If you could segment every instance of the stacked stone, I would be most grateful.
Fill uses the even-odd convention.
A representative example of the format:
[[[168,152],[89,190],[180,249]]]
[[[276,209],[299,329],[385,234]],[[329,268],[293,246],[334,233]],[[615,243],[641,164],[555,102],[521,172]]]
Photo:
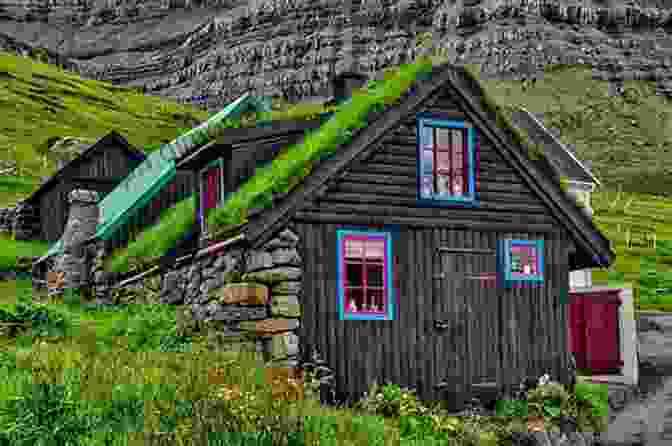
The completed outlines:
[[[55,261],[54,272],[63,273],[63,286],[49,290],[49,295],[62,294],[65,289],[79,289],[90,286],[92,277],[90,277],[92,258],[90,247],[83,243],[95,234],[99,216],[97,203],[99,199],[98,193],[94,191],[80,190],[76,189],[70,192],[68,197],[70,206],[68,222],[62,236],[63,246],[63,252]]]
[[[12,230],[17,240],[28,240],[40,238],[40,229],[39,209],[24,202],[20,202],[16,207]]]
[[[239,248],[234,248],[204,258],[191,265],[166,274],[163,283],[160,302],[175,304],[181,303],[191,306],[191,316],[208,329],[210,340],[220,347],[263,353],[265,359],[271,367],[293,368],[298,366],[298,337],[295,330],[299,329],[301,285],[301,258],[297,250],[298,236],[288,229],[283,231],[258,250],[245,251]]]
[[[663,96],[667,97],[672,99],[672,81],[667,80],[665,81],[661,81],[657,82],[656,89],[656,95]]]
[[[12,233],[14,219],[15,217],[15,208],[0,208],[0,232],[8,235]]]

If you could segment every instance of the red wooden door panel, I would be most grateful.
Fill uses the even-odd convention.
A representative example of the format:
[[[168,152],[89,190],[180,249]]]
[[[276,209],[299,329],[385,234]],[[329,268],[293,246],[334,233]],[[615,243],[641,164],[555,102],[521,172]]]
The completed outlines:
[[[620,351],[618,317],[619,317],[618,310],[621,302],[611,300],[607,301],[600,299],[595,296],[590,296],[585,303],[587,326],[587,352],[588,366],[594,374],[603,373],[610,373],[617,372],[620,366]]]
[[[569,333],[571,351],[575,356],[576,364],[577,368],[587,368],[586,343],[586,325],[584,317],[584,298],[580,295],[570,294],[569,321],[569,325],[568,329]]]
[[[569,328],[570,347],[575,356],[577,368],[590,370],[594,374],[616,373],[622,365],[620,354],[619,323],[619,308],[621,304],[619,296],[619,290],[606,290],[587,293],[570,293]]]

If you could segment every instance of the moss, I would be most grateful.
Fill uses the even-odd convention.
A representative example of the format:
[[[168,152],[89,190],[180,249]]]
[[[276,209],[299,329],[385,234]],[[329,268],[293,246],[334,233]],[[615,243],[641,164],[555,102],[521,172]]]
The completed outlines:
[[[260,272],[246,273],[242,275],[242,282],[258,282],[261,284],[271,287],[285,281],[289,280],[289,276],[287,274],[274,272],[269,273],[264,271]]]

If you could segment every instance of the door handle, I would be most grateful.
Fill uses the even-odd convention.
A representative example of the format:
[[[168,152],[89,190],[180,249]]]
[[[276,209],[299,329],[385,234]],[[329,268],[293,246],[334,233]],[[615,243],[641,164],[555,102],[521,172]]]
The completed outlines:
[[[436,329],[447,329],[449,328],[449,324],[447,321],[439,320],[435,320],[434,323],[434,325]]]

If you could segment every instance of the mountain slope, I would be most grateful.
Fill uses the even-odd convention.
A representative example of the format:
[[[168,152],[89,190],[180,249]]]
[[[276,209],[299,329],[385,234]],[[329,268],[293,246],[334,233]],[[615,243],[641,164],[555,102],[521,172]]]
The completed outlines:
[[[0,160],[18,164],[20,176],[31,175],[37,177],[53,172],[54,165],[42,157],[48,140],[57,137],[70,136],[96,139],[111,130],[117,130],[135,146],[144,150],[148,146],[171,140],[183,129],[192,127],[208,117],[207,112],[190,106],[180,105],[157,97],[145,96],[127,88],[113,86],[108,83],[82,79],[76,75],[62,70],[54,66],[35,62],[30,59],[0,52],[0,115],[5,119],[0,119]]]

